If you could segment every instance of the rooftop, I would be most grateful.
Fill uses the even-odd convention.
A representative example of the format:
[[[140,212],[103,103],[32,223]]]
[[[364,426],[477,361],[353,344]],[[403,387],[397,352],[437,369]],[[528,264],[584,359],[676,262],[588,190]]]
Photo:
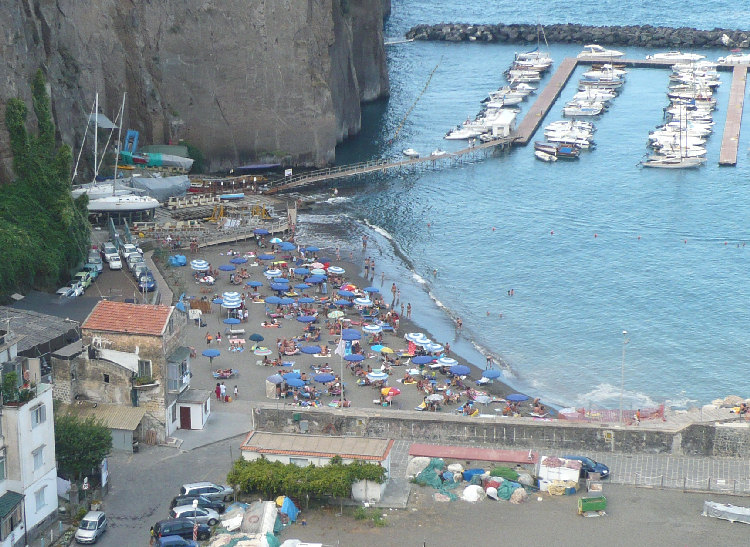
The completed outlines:
[[[59,403],[56,411],[59,415],[70,414],[82,419],[86,419],[92,417],[103,422],[105,426],[111,429],[117,429],[130,431],[134,431],[140,423],[146,411],[145,408],[120,405],[114,405],[99,403],[95,403],[88,401],[83,401],[76,404],[67,405],[69,404]]]
[[[17,342],[18,353],[22,353],[37,346],[43,345],[61,336],[76,336],[77,322],[30,310],[0,306],[0,320],[5,325],[5,319],[9,319],[10,330],[14,337],[7,340],[8,343]]]
[[[348,459],[370,460],[383,461],[388,457],[394,441],[386,439],[328,436],[285,434],[254,431],[250,432],[241,446],[241,450],[256,452],[262,454],[280,454],[296,456],[325,457],[339,456]]]
[[[153,335],[158,336],[163,334],[172,311],[172,306],[142,305],[110,301],[100,301],[92,311],[82,325],[82,329],[119,333]]]

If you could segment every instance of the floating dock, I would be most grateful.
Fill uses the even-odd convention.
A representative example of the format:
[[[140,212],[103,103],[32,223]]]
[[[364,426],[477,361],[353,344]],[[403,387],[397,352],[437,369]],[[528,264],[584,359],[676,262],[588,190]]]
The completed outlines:
[[[719,165],[726,166],[732,166],[736,165],[738,152],[740,129],[742,117],[747,75],[747,65],[739,65],[734,67],[725,123],[719,158]]]

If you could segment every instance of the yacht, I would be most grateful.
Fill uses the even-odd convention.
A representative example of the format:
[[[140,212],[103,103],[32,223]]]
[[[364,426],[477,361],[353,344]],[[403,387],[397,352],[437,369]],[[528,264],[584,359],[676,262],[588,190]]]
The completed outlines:
[[[678,51],[668,51],[670,52],[658,53],[646,56],[646,59],[651,60],[659,60],[679,62],[690,62],[699,61],[706,58],[702,55],[693,53],[685,53]]]
[[[589,45],[585,45],[583,50],[577,56],[577,58],[582,59],[616,58],[624,56],[624,53],[620,51],[611,49],[607,49],[597,44],[591,44]]]
[[[411,158],[419,158],[420,155],[419,152],[412,148],[407,148],[402,151],[403,155],[408,157]]]
[[[703,164],[706,160],[702,158],[674,156],[654,155],[641,162],[642,167],[657,168],[677,169],[692,168],[696,168]]]
[[[718,58],[717,61],[720,64],[750,64],[750,54],[744,54],[735,52],[723,57]]]
[[[88,210],[93,213],[105,212],[109,213],[114,212],[129,212],[148,211],[156,209],[160,205],[158,200],[147,196],[125,195],[113,196],[100,198],[89,201]]]

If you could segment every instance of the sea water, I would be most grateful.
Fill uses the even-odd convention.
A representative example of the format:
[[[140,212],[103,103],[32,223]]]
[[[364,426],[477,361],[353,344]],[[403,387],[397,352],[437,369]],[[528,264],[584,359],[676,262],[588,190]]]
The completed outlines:
[[[324,203],[302,219],[321,246],[343,242],[343,254],[361,264],[365,255],[376,258],[376,286],[386,270],[385,292],[395,280],[418,323],[483,369],[487,352],[506,363],[505,377],[512,385],[559,405],[617,406],[622,389],[627,407],[643,407],[664,402],[675,407],[703,403],[730,393],[750,395],[750,314],[746,313],[750,294],[750,229],[748,207],[750,172],[750,116],[744,116],[737,167],[718,167],[718,158],[732,74],[723,72],[706,165],[696,170],[648,170],[636,166],[646,152],[647,133],[663,122],[663,107],[667,105],[668,70],[634,69],[608,111],[596,120],[595,148],[574,162],[544,163],[534,159],[532,146],[514,149],[454,167],[378,175],[342,184],[337,196],[317,194]],[[415,42],[387,47],[391,86],[391,99],[365,107],[362,133],[336,150],[339,164],[378,158],[401,158],[401,150],[411,147],[427,155],[434,149],[457,150],[466,143],[441,139],[448,130],[480,111],[480,101],[501,84],[515,52],[530,49],[521,45]],[[442,22],[628,24],[740,28],[750,28],[750,10],[729,2],[709,1],[694,5],[669,1],[656,7],[611,1],[558,2],[435,2],[395,1],[385,34],[398,39],[414,24]],[[573,93],[583,68],[579,68],[542,125],[561,118],[562,105]],[[549,45],[555,64],[580,52],[580,45]],[[619,46],[632,58],[642,58],[653,51]],[[727,53],[721,50],[698,50],[712,60]],[[370,235],[367,253],[361,251],[361,235]],[[454,319],[462,318],[463,331],[456,331]]]

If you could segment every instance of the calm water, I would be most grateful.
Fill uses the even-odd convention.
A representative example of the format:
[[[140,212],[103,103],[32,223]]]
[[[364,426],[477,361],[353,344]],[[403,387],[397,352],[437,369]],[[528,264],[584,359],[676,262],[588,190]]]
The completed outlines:
[[[731,393],[749,394],[750,317],[748,313],[750,258],[750,214],[747,209],[750,175],[750,116],[744,115],[738,167],[718,168],[718,157],[731,76],[725,73],[717,95],[716,128],[708,144],[708,163],[699,170],[680,171],[646,170],[635,166],[644,154],[648,132],[661,122],[668,81],[667,71],[631,70],[621,94],[596,122],[596,148],[576,162],[543,163],[535,160],[530,146],[445,170],[373,177],[350,186],[306,218],[324,246],[342,239],[361,262],[361,234],[371,234],[368,253],[391,278],[401,279],[402,301],[413,303],[415,319],[480,366],[485,362],[477,347],[501,357],[508,364],[507,379],[517,388],[530,390],[557,404],[618,406],[624,340],[626,403],[637,407],[662,402],[677,405],[700,403]],[[479,111],[481,99],[504,83],[502,74],[521,45],[414,43],[388,47],[392,94],[389,101],[366,107],[362,135],[338,148],[336,161],[344,163],[377,157],[401,157],[401,150],[411,146],[426,155],[435,148],[458,149],[464,143],[441,139],[447,130]],[[574,12],[568,3],[550,1],[437,3],[416,0],[395,2],[386,35],[397,38],[414,24],[447,21],[480,22],[575,22],[589,24],[661,24],[703,27],[750,27],[750,10],[729,2],[706,2],[686,13],[684,3],[668,2],[655,13],[617,1],[578,2]],[[550,46],[555,63],[580,51],[580,46]],[[561,119],[562,103],[576,91],[569,84],[545,122]],[[397,135],[397,130],[436,65],[435,76]],[[462,317],[464,330],[458,336],[449,317]],[[628,57],[642,57],[652,51],[626,48]],[[726,52],[701,50],[711,59]]]

